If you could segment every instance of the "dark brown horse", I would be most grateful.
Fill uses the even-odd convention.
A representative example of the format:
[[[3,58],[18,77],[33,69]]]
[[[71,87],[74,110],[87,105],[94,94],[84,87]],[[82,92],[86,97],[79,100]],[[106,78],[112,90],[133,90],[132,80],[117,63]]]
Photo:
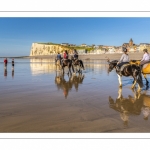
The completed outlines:
[[[64,68],[67,67],[68,69],[69,70],[67,74],[69,74],[70,71],[70,76],[72,74],[71,69],[72,66],[72,70],[74,73],[74,68],[72,64],[72,60],[68,59],[64,59],[62,60],[61,61],[61,65],[63,72],[64,75]]]
[[[75,66],[77,70],[77,66],[80,68],[76,71],[79,73],[82,73],[82,70],[81,69],[85,70],[84,69],[83,61],[78,59],[74,59],[73,55],[72,57],[71,55],[72,64],[73,62],[74,68]]]
[[[121,72],[120,72],[116,70],[116,72],[117,73],[120,86],[120,87],[122,86],[121,77],[124,76],[129,77],[127,76],[132,76],[134,80],[134,82],[132,86],[133,89],[136,83],[138,83],[139,87],[139,91],[143,86],[142,76],[141,74],[140,67],[136,65],[126,64],[122,66],[124,68],[122,69],[121,67]],[[111,72],[114,68],[116,69],[117,63],[119,61],[115,60],[110,62],[108,59],[109,67],[108,72]]]

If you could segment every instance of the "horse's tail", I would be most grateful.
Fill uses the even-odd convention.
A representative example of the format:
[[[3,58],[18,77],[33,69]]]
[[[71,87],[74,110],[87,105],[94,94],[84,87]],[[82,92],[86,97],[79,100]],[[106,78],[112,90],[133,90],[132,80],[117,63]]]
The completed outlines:
[[[137,78],[137,82],[141,88],[144,86],[143,83],[141,71],[139,66],[138,69],[137,69],[139,73],[138,72]]]
[[[81,67],[84,69],[83,61],[81,60],[80,59]]]

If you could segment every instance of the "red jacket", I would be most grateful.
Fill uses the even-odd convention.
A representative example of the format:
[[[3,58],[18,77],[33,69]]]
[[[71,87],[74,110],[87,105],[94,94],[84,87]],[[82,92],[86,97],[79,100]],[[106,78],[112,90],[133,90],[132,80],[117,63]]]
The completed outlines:
[[[7,59],[6,60],[5,58],[4,63],[7,64]]]
[[[64,59],[68,59],[68,54],[64,53]]]

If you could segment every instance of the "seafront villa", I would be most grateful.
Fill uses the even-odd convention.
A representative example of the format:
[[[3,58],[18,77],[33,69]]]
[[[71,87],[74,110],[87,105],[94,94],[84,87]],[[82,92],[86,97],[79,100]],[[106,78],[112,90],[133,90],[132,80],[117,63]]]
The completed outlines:
[[[139,52],[146,48],[150,51],[150,43],[141,43],[138,45],[133,42],[132,37],[129,42],[130,43],[123,43],[122,46],[113,46],[103,45],[99,45],[91,44],[93,45],[88,45],[84,43],[80,45],[78,45],[67,43],[55,44],[57,43],[32,43],[31,51],[30,52],[30,56],[45,55],[49,55],[59,53],[57,52],[63,53],[64,50],[69,50],[67,51],[71,54],[73,51],[73,49],[76,49],[80,54],[84,54],[89,53],[94,54],[109,53],[121,53],[122,51],[122,47],[127,47],[129,53],[130,52]]]

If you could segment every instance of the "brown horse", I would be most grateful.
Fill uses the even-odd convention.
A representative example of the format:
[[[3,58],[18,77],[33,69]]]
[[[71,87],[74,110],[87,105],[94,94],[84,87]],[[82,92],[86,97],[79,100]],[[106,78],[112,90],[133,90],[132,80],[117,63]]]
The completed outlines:
[[[72,55],[71,57],[72,62],[74,66],[74,68],[75,66],[78,73],[82,73],[82,70],[81,69],[85,70],[84,69],[83,61],[78,59],[76,61]],[[79,70],[77,70],[77,65],[79,68]]]
[[[57,70],[57,66],[58,66],[60,71],[62,69],[64,75],[64,68],[67,67],[68,67],[68,71],[69,70],[67,74],[69,74],[70,71],[70,76],[72,74],[71,70],[71,66],[74,73],[74,68],[72,64],[72,60],[68,59],[64,59],[58,60],[55,59],[56,70]]]
[[[57,72],[57,67],[58,67],[60,71],[61,69],[61,60],[57,60],[55,59],[56,70]]]
[[[141,71],[146,81],[146,85],[148,85],[149,82],[148,81],[146,77],[147,74],[150,74],[150,62],[145,64],[144,64]],[[134,64],[139,66],[140,64],[140,60],[132,60],[131,59],[130,64]]]

